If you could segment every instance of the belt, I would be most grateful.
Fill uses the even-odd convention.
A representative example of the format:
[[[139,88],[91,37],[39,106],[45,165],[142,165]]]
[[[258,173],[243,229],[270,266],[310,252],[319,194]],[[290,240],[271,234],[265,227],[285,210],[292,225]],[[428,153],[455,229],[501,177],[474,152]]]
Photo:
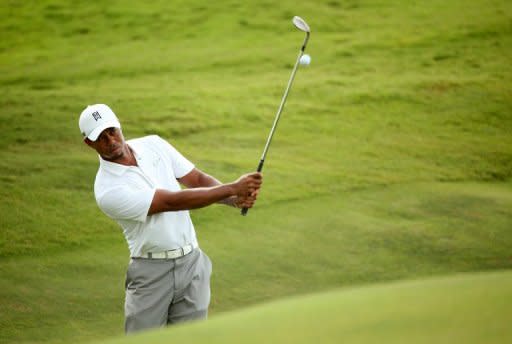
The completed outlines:
[[[161,252],[149,252],[133,258],[159,259],[174,259],[182,257],[187,255],[193,251],[194,249],[198,247],[196,243],[195,245],[190,244],[184,246],[177,249],[169,250]]]

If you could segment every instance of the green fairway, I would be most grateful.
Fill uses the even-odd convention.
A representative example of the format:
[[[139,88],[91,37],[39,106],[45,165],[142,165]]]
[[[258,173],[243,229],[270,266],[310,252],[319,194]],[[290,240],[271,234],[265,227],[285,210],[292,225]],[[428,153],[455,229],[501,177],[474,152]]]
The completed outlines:
[[[218,205],[192,213],[201,246],[213,260],[211,319],[248,306],[291,296],[371,283],[467,272],[512,269],[512,223],[512,2],[504,0],[362,1],[248,1],[152,1],[69,2],[63,0],[4,2],[0,8],[0,129],[0,343],[66,343],[100,339],[123,333],[124,273],[129,254],[121,230],[97,208],[92,191],[98,158],[80,139],[78,116],[87,104],[106,103],[119,115],[126,139],[155,133],[168,140],[201,169],[226,182],[255,169],[303,38],[290,21],[295,14],[304,18],[313,29],[307,51],[312,57],[311,66],[299,69],[265,165],[263,188],[255,208],[244,218],[235,210]]]
[[[184,341],[192,343],[417,343],[509,343],[512,339],[510,321],[512,314],[512,272],[462,275],[446,278],[405,282],[336,291],[271,303],[217,317],[212,320],[134,336],[101,342],[105,344],[172,343]]]

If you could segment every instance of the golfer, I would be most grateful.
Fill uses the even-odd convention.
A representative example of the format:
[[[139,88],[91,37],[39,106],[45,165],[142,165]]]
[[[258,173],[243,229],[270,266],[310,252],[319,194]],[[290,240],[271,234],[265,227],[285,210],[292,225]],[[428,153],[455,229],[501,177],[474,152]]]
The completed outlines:
[[[234,182],[223,184],[213,177],[199,170],[170,144],[158,136],[148,136],[125,141],[118,118],[106,104],[95,104],[88,107],[80,114],[79,127],[85,143],[99,154],[99,166],[94,185],[94,193],[99,208],[121,226],[129,248],[131,257],[126,276],[125,323],[125,333],[191,320],[206,319],[210,300],[210,289],[211,261],[199,247],[192,221],[188,210],[207,206],[214,203],[220,203],[237,208],[252,207],[257,197],[262,181],[261,173],[252,173],[244,175]],[[179,183],[189,188],[181,190]]]

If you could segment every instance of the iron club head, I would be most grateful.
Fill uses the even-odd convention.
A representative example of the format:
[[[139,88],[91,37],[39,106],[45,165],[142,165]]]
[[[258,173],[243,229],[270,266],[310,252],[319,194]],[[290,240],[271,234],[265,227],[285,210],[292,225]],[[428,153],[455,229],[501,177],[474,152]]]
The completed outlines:
[[[310,33],[310,29],[308,24],[301,18],[298,16],[294,16],[292,22],[293,20],[293,24],[300,30],[305,32]]]

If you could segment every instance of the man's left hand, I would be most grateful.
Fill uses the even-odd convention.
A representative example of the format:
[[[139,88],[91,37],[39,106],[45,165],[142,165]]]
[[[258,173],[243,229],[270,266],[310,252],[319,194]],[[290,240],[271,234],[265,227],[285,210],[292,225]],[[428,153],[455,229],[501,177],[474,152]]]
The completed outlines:
[[[237,208],[249,208],[253,207],[259,193],[259,189],[244,197],[239,196],[235,198],[234,197],[233,205]]]

